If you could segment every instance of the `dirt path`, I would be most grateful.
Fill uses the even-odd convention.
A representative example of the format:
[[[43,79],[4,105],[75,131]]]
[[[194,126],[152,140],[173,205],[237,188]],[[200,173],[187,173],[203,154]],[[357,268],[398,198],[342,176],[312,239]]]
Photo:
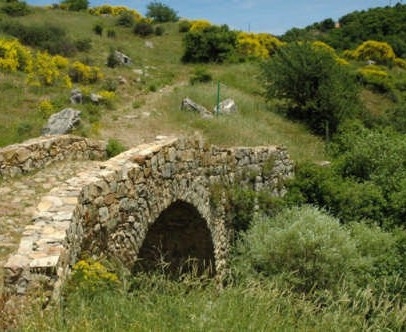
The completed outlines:
[[[126,146],[130,147],[154,140],[157,135],[175,136],[180,133],[173,130],[164,125],[160,118],[162,114],[158,107],[162,103],[162,99],[172,92],[176,87],[180,87],[186,84],[185,82],[179,82],[170,86],[166,86],[158,91],[139,96],[139,99],[144,101],[140,107],[134,108],[132,102],[120,107],[120,111],[115,111],[111,113],[106,113],[101,120],[100,138],[107,141],[110,137],[118,140]]]

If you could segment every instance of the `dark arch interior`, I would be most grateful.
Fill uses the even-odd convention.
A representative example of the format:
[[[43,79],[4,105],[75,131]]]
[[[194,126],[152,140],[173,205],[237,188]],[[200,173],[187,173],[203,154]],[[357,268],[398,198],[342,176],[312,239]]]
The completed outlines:
[[[148,272],[157,271],[163,271],[169,275],[175,277],[185,273],[193,273],[200,275],[207,273],[212,276],[215,272],[214,263],[214,249],[210,231],[205,220],[201,216],[195,207],[188,203],[181,201],[176,201],[163,211],[153,225],[150,226],[143,244],[139,252],[137,262],[134,268],[135,272],[144,271]]]

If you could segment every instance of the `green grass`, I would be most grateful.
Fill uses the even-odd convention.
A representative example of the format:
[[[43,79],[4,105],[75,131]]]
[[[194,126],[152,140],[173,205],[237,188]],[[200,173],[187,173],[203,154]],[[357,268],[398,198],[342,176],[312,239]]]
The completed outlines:
[[[217,83],[211,83],[178,88],[169,96],[161,100],[161,104],[172,110],[166,113],[166,121],[174,126],[178,126],[183,132],[188,133],[200,132],[210,143],[223,146],[242,146],[275,145],[286,146],[293,160],[324,160],[324,144],[320,138],[309,134],[304,126],[288,121],[270,110],[261,97],[249,94],[229,86],[222,86],[221,91],[221,99],[230,98],[235,100],[239,111],[235,114],[215,116],[211,119],[203,119],[199,115],[179,110],[181,100],[186,96],[210,110],[216,105],[217,93]]]
[[[367,331],[400,330],[404,327],[405,315],[403,306],[383,296],[377,301],[372,301],[371,290],[361,290],[351,298],[344,289],[337,296],[327,292],[316,295],[312,298],[279,288],[274,282],[251,280],[239,285],[229,286],[220,291],[212,281],[190,278],[179,282],[171,281],[160,275],[141,275],[132,280],[135,286],[130,292],[124,289],[114,291],[106,290],[86,295],[85,289],[72,293],[60,307],[53,307],[43,311],[37,307],[31,308],[31,314],[24,317],[20,328],[24,331],[183,331],[347,331]]]

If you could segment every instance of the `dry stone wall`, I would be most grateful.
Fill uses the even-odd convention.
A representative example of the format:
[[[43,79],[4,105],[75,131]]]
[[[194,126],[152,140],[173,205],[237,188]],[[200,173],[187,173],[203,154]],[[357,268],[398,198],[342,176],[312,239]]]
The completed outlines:
[[[230,148],[222,148],[206,145],[200,138],[162,138],[153,143],[141,145],[125,152],[103,163],[101,168],[92,170],[68,181],[59,188],[55,188],[40,202],[37,214],[33,218],[33,224],[27,228],[17,253],[9,259],[5,267],[5,283],[13,292],[24,293],[33,281],[44,278],[54,286],[58,286],[64,280],[70,269],[84,253],[95,257],[108,256],[118,259],[130,269],[134,266],[140,249],[151,225],[170,207],[178,202],[193,207],[206,222],[212,238],[216,272],[220,278],[227,265],[230,230],[227,225],[223,200],[213,205],[211,189],[214,184],[226,185],[235,183],[252,184],[258,190],[264,187],[271,188],[275,195],[284,195],[284,181],[293,175],[293,165],[285,149],[280,147]]]
[[[8,146],[0,149],[0,178],[13,177],[20,174],[44,167],[56,161],[65,160],[85,160],[89,159],[94,160],[101,160],[106,158],[106,143],[72,135],[58,135],[56,136],[46,136],[29,140],[22,143]]]

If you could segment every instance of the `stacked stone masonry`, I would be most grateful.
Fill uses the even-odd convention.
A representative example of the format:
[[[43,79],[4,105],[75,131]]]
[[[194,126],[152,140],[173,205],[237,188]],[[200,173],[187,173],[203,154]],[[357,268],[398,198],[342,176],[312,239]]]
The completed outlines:
[[[23,143],[11,145],[0,149],[0,178],[12,177],[44,167],[56,161],[67,160],[103,160],[106,156],[106,146],[105,142],[92,140],[71,135],[60,135],[58,136],[46,136],[29,140]]]
[[[38,212],[33,216],[32,223],[26,228],[17,253],[9,258],[5,266],[5,283],[7,288],[15,293],[24,293],[33,281],[43,279],[52,284],[56,292],[72,267],[84,253],[95,257],[108,256],[119,260],[129,268],[133,267],[149,228],[159,217],[161,213],[177,202],[183,202],[195,208],[199,214],[206,222],[212,238],[216,271],[219,276],[225,271],[229,247],[230,230],[227,225],[224,205],[220,204],[213,204],[211,190],[214,184],[228,185],[238,183],[242,185],[253,185],[256,190],[266,187],[273,190],[274,195],[284,195],[284,181],[293,175],[293,165],[285,149],[280,147],[230,148],[222,148],[207,145],[199,138],[172,138],[162,137],[151,144],[140,145],[104,162],[100,167],[71,179],[42,198]]]

